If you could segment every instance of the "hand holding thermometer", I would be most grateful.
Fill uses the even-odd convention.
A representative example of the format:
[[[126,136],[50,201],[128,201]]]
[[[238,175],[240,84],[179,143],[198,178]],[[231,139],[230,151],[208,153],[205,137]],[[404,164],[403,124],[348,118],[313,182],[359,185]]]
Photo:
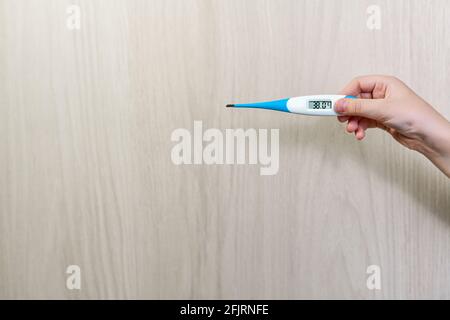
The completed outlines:
[[[356,97],[352,96],[338,95],[316,95],[314,96],[305,96],[273,101],[268,102],[264,102],[244,104],[237,104],[227,105],[227,107],[240,108],[252,108],[272,110],[312,116],[339,116],[334,110],[335,103],[339,100],[343,98],[355,99]]]

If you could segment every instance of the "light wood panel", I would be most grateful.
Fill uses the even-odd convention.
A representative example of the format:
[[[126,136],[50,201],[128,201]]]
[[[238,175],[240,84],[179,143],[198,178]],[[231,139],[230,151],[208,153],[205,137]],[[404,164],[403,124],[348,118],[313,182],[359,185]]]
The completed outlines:
[[[359,144],[333,119],[303,118],[280,113],[226,110],[225,103],[336,92],[355,75],[375,73],[397,75],[449,118],[450,3],[446,1],[403,1],[197,0],[0,0],[0,298],[56,298],[221,299],[260,298],[283,299],[316,298],[450,298],[450,182],[424,158],[401,147],[380,132],[371,132],[367,140]],[[280,128],[280,169],[278,175],[261,177],[258,166],[175,166],[170,160],[172,130],[179,128],[192,128],[194,120],[201,120],[206,128]],[[371,291],[366,288],[366,267],[373,264],[382,267],[382,291]],[[82,269],[82,290],[67,291],[65,268],[74,263]],[[366,8],[377,3],[382,11],[382,30],[370,31],[366,26]],[[80,31],[66,29],[66,7],[75,3],[82,8]]]

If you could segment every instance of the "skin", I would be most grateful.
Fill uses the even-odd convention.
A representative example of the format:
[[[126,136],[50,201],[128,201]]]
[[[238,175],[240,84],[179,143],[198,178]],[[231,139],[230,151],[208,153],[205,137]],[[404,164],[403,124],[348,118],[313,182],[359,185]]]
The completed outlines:
[[[359,99],[341,99],[336,103],[335,111],[340,114],[337,119],[343,123],[347,122],[346,129],[348,133],[353,133],[358,140],[363,140],[366,136],[366,131],[371,128],[378,128],[386,131],[397,141],[409,149],[422,153],[444,173],[450,178],[450,122],[396,77],[375,75],[359,77],[354,79],[342,90],[341,94],[355,96]]]

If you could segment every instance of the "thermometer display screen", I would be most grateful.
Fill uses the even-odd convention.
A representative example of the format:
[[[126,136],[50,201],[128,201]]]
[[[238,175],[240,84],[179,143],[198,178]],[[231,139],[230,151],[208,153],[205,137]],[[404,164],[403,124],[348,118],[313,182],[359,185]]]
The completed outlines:
[[[308,108],[310,109],[323,110],[328,109],[332,109],[332,101],[326,100],[320,100],[315,101],[313,100],[314,101],[309,101],[309,105]]]

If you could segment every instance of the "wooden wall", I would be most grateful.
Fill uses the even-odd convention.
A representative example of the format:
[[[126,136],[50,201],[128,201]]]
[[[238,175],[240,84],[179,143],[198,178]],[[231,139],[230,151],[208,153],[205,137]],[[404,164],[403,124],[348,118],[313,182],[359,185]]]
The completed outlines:
[[[268,111],[230,110],[223,106],[231,102],[264,100],[309,94],[336,93],[355,76],[366,74],[392,74],[402,79],[450,119],[450,2],[443,0],[350,0],[0,0],[0,298],[76,299],[81,298],[193,299],[408,298],[450,298],[450,182],[422,156],[402,147],[382,132],[372,131],[364,142],[357,142],[335,119],[302,117]],[[236,128],[279,129],[279,172],[273,176],[260,176],[259,165],[173,165],[171,133],[180,127],[192,131],[195,120],[202,121],[204,128]],[[66,267],[77,264],[81,269],[82,290],[66,289]],[[367,8],[375,3],[381,10],[381,31],[367,28]],[[370,264],[381,268],[381,290],[368,290],[366,283]],[[80,30],[69,30],[66,21],[73,16],[69,5],[81,8]]]

